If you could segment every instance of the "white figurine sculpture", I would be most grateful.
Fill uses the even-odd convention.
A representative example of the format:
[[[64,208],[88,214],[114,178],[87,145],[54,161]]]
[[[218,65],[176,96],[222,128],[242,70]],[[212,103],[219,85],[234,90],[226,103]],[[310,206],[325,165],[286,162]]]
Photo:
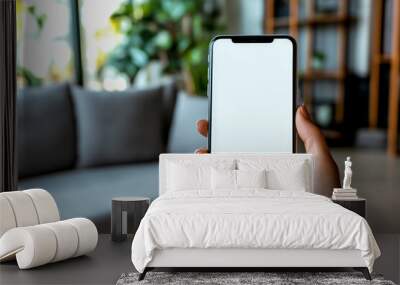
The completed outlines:
[[[334,188],[333,194],[332,195],[332,199],[337,200],[353,200],[358,199],[357,193],[357,189],[351,187],[352,177],[352,162],[350,157],[347,157],[345,162],[345,166],[343,184],[342,188]]]
[[[343,189],[352,189],[351,185],[352,175],[352,168],[351,170],[352,163],[350,159],[352,158],[348,157],[347,156],[345,163],[344,177],[343,184]]]

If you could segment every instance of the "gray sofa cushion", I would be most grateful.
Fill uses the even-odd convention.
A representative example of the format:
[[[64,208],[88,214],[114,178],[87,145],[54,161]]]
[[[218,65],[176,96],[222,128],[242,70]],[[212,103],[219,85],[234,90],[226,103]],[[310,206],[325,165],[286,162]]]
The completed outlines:
[[[17,97],[17,129],[18,169],[19,177],[23,177],[66,169],[73,167],[76,159],[76,135],[72,103],[70,95],[70,89],[68,83],[46,87],[26,88],[20,91]]]
[[[103,233],[110,233],[111,198],[121,196],[143,196],[153,199],[158,196],[158,162],[149,162],[145,163],[139,163],[80,169],[73,169],[25,179],[18,181],[18,189],[41,188],[48,190],[53,196],[60,210],[61,219],[66,219],[78,217],[86,217],[92,220],[97,226],[99,231]],[[131,226],[128,222],[128,231]]]
[[[162,139],[162,90],[160,87],[143,90],[117,92],[95,91],[85,90],[74,86],[72,90],[77,120],[78,136],[78,166],[83,167],[151,160],[156,159],[163,148]]]
[[[171,128],[171,132],[169,138],[168,151],[174,153],[193,153],[198,147],[207,147],[207,139],[201,136],[196,129],[196,121],[200,119],[208,119],[208,98],[204,97],[189,95],[181,91],[178,95],[176,106]]]
[[[176,81],[177,80],[170,80],[172,81],[163,85],[163,120],[162,118],[163,126],[163,140],[164,146],[167,146],[171,127],[172,120],[174,112],[178,88]]]

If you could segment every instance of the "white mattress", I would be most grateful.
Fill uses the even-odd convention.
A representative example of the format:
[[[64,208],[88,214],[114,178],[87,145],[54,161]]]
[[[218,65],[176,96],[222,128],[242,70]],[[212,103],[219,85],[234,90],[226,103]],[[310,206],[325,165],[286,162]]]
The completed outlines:
[[[202,191],[186,191],[166,193],[154,201],[144,217],[134,238],[132,246],[132,262],[138,271],[142,272],[152,259],[156,250],[175,248],[196,248],[200,249],[217,248],[276,249],[308,249],[359,250],[366,266],[372,271],[374,260],[381,254],[366,220],[354,213],[332,202],[328,198],[306,192],[251,189],[237,191],[220,191],[216,192]]]

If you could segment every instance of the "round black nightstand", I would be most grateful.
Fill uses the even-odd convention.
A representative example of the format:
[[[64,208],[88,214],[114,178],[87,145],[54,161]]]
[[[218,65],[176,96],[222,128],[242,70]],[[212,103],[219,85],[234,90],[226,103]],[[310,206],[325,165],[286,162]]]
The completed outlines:
[[[340,205],[345,208],[352,211],[365,218],[366,218],[366,199],[362,198],[358,198],[350,200],[341,199],[343,200],[337,199],[332,199],[333,202]]]
[[[144,216],[150,204],[150,199],[145,197],[116,197],[112,199],[111,227],[111,236],[113,241],[122,241],[126,239],[128,234],[135,234],[139,226],[141,220]]]

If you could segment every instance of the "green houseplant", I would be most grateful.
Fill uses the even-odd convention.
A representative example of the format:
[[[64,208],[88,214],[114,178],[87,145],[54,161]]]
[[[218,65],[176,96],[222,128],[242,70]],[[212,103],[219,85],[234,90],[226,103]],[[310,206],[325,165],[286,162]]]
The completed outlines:
[[[127,0],[112,14],[111,20],[116,30],[123,35],[123,41],[108,55],[104,64],[99,68],[98,73],[100,77],[104,75],[104,69],[111,68],[124,75],[133,83],[138,72],[152,61],[158,61],[162,64],[164,74],[183,74],[189,92],[200,95],[205,95],[207,86],[207,64],[208,44],[214,33],[220,32],[224,27],[220,22],[220,8],[216,0],[205,1],[201,0]]]

